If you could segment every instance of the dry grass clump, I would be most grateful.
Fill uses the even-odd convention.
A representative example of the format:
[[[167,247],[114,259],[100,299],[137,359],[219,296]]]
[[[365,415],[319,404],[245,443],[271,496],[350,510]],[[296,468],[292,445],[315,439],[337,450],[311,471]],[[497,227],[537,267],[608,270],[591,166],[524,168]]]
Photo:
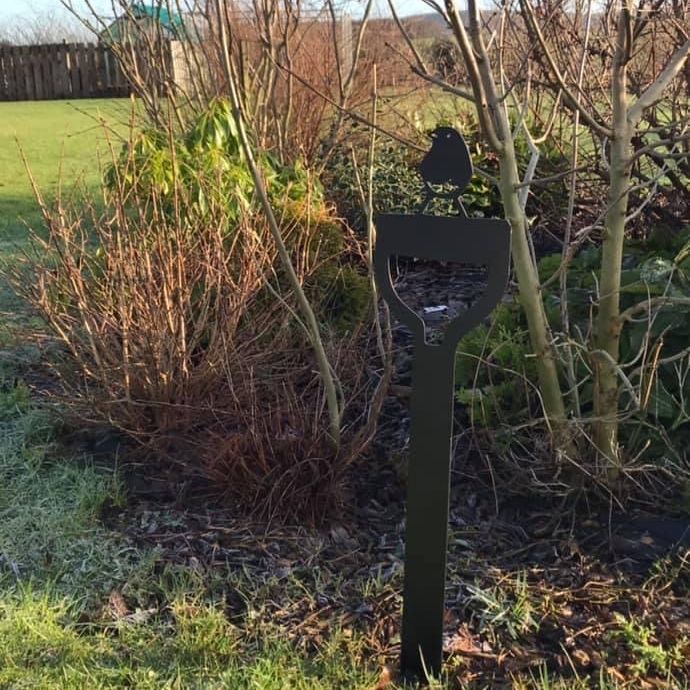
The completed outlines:
[[[14,275],[14,283],[47,322],[66,353],[58,369],[64,385],[63,401],[82,422],[112,425],[142,446],[151,468],[182,465],[185,471],[212,480],[215,488],[259,513],[320,520],[342,497],[344,469],[361,450],[373,416],[365,414],[376,384],[364,361],[368,329],[361,323],[346,330],[329,325],[330,315],[321,309],[324,334],[344,405],[349,404],[348,424],[339,449],[331,443],[320,381],[309,341],[277,262],[275,246],[263,217],[249,208],[237,214],[237,207],[213,202],[219,195],[207,194],[210,205],[201,212],[180,184],[163,197],[154,189],[139,197],[133,185],[112,185],[105,211],[97,213],[93,206],[67,209],[58,201],[52,208],[41,203],[48,233],[32,232],[36,250]],[[315,222],[307,204],[302,214],[293,202],[282,215],[283,229],[300,281],[310,289],[318,308],[319,290],[327,292],[323,276],[336,276],[354,247],[348,241],[333,242],[334,221]]]

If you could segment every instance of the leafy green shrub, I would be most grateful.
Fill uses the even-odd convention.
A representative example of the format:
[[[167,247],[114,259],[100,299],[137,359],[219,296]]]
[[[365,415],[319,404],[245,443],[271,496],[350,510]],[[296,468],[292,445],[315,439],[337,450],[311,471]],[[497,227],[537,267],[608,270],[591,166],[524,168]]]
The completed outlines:
[[[362,323],[371,305],[371,292],[369,278],[361,269],[350,264],[339,265],[329,264],[315,274],[313,282],[309,287],[308,293],[312,299],[319,307],[320,312],[328,315],[329,322],[337,331],[345,332],[354,330]]]
[[[407,148],[397,143],[387,143],[377,147],[373,175],[373,197],[375,213],[411,212],[422,204],[423,197],[423,188],[421,179],[414,168],[414,154]],[[329,198],[334,201],[339,212],[351,226],[359,230],[363,229],[366,223],[360,197],[358,192],[354,166],[350,150],[343,146],[332,155],[325,173]],[[366,160],[366,144],[362,140],[357,160],[361,167]],[[360,176],[364,175],[364,169],[360,168]]]
[[[622,372],[628,378],[621,387],[622,406],[626,415],[621,429],[623,442],[629,445],[628,453],[638,447],[649,446],[649,451],[657,455],[668,455],[669,448],[682,449],[690,445],[690,378],[690,354],[686,352],[690,339],[690,310],[684,300],[690,299],[690,257],[683,256],[690,234],[689,229],[669,241],[667,237],[661,244],[653,234],[649,242],[630,242],[624,257],[621,284],[621,311],[634,310],[622,325],[620,344]],[[584,251],[572,265],[567,277],[570,320],[585,333],[590,317],[590,306],[596,298],[596,276],[593,268],[600,264],[600,249],[596,247]],[[547,295],[550,321],[557,326],[560,303],[559,294],[551,290]],[[591,385],[582,386],[581,404],[591,411]],[[542,260],[541,273],[545,277],[560,258]],[[579,369],[579,376],[585,378],[587,362],[582,360]]]
[[[148,127],[137,133],[125,144],[119,157],[107,170],[105,181],[111,191],[120,187],[138,199],[152,198],[154,194],[170,209],[175,201],[175,194],[181,191],[189,196],[190,208],[202,215],[208,213],[210,205],[223,205],[233,218],[251,206],[254,189],[254,183],[241,151],[236,127],[229,104],[225,99],[217,99],[190,126],[186,132],[171,136],[169,131]],[[263,154],[258,157],[274,202],[303,201],[309,191],[313,203],[321,202],[322,196],[317,186],[310,182],[307,170],[299,163],[290,168],[280,165],[271,155]]]
[[[172,211],[180,192],[187,197],[186,210],[201,217],[208,216],[213,208],[222,207],[232,220],[254,206],[254,182],[243,156],[229,102],[218,98],[180,134],[171,135],[169,131],[149,127],[135,135],[124,146],[118,159],[106,170],[105,185],[112,192],[118,190],[139,201],[156,198],[168,212]],[[306,203],[315,219],[326,212],[321,185],[300,161],[291,166],[283,166],[269,153],[259,153],[257,157],[272,201],[282,212],[299,219]]]
[[[651,487],[655,501],[681,487],[690,473],[686,448],[690,448],[690,238],[690,227],[686,232],[672,236],[667,233],[653,233],[648,241],[629,241],[624,258],[620,296],[623,315],[620,344],[621,443],[625,466],[640,467],[630,486],[631,494],[640,497]],[[491,429],[495,441],[507,437],[513,443],[518,436],[501,432],[525,427],[526,421],[540,417],[537,391],[528,383],[536,378],[523,318],[516,305],[503,305],[496,310],[491,328],[481,326],[461,341],[457,357],[457,397],[477,425]],[[581,252],[567,269],[568,311],[575,354],[573,366],[577,383],[579,409],[568,410],[581,424],[594,415],[593,390],[598,354],[591,351],[592,308],[598,298],[597,268],[600,264],[600,247],[593,246]],[[543,293],[548,319],[557,338],[561,339],[561,295],[557,282],[548,281],[562,267],[560,253],[543,258],[539,264],[540,280],[548,286]],[[583,456],[580,461],[588,488],[597,486],[598,469]]]
[[[473,421],[483,426],[496,426],[503,420],[515,420],[528,414],[531,401],[529,387],[523,383],[534,379],[536,372],[533,361],[529,356],[530,348],[527,330],[520,310],[515,304],[499,306],[494,313],[491,326],[481,325],[469,333],[459,343],[456,358],[456,399],[466,406]]]
[[[153,128],[144,129],[125,144],[119,156],[106,172],[105,183],[112,199],[123,196],[139,208],[161,208],[171,218],[182,211],[184,225],[194,225],[201,221],[209,221],[221,212],[226,221],[224,230],[230,236],[241,224],[241,216],[258,210],[254,193],[254,181],[244,159],[230,105],[225,99],[217,99],[191,123],[186,131],[171,136],[170,132]],[[319,263],[305,280],[317,302],[323,304],[321,318],[339,328],[361,322],[369,303],[369,292],[357,269],[349,264],[346,254],[350,240],[343,225],[335,220],[325,201],[322,184],[299,160],[290,166],[282,165],[269,153],[256,154],[272,203],[281,219],[288,248],[309,265]],[[351,292],[355,297],[345,298],[345,294]]]

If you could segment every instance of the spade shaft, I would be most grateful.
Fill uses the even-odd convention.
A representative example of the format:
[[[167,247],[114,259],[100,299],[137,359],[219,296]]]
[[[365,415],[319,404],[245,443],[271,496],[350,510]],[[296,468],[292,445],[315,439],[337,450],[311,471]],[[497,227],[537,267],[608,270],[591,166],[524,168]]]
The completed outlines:
[[[416,343],[413,370],[411,451],[408,469],[405,568],[401,665],[405,676],[423,678],[426,673],[437,675],[441,669],[449,498],[454,388],[454,351],[425,344]]]
[[[502,220],[420,215],[383,214],[377,217],[377,234],[374,252],[374,268],[379,289],[394,315],[411,330],[414,344],[411,449],[408,471],[407,517],[401,661],[401,669],[404,677],[424,679],[425,674],[437,675],[441,669],[445,579],[453,412],[455,350],[462,336],[480,323],[500,300],[507,282],[510,250],[510,226]],[[486,288],[478,299],[448,323],[440,343],[429,343],[424,322],[405,302],[397,292],[391,271],[391,259],[396,256],[416,257],[431,261],[455,261],[487,268]]]

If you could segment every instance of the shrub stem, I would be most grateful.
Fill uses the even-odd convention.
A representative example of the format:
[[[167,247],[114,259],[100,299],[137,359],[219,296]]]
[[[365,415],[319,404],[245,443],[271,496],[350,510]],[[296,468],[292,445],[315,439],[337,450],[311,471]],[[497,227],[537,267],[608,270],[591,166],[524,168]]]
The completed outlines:
[[[257,195],[267,220],[271,234],[276,244],[280,258],[291,286],[294,291],[307,328],[317,362],[321,379],[324,387],[329,418],[329,432],[336,451],[340,445],[341,412],[334,373],[325,350],[316,316],[297,275],[276,218],[258,165],[254,157],[247,130],[235,77],[230,59],[227,29],[219,0],[217,0],[216,6],[221,42],[223,65],[229,89],[232,113],[237,125],[239,141],[248,166],[253,178]]]

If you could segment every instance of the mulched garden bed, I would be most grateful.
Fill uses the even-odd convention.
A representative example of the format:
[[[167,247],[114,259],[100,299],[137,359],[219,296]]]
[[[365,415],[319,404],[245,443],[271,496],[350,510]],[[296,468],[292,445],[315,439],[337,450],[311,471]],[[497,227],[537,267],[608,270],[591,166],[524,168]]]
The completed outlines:
[[[657,647],[672,657],[674,669],[690,676],[690,523],[638,515],[611,521],[609,514],[593,512],[584,518],[568,513],[545,535],[544,524],[552,520],[555,506],[512,503],[496,507],[494,497],[455,471],[451,502],[446,621],[446,652],[456,680],[482,687],[510,688],[513,676],[547,669],[562,676],[597,676],[602,672],[635,688],[666,687],[666,660]],[[360,472],[350,512],[335,523],[319,529],[251,523],[227,510],[149,500],[140,489],[127,511],[109,515],[106,522],[130,536],[138,545],[156,547],[161,567],[182,566],[223,588],[231,620],[246,626],[257,614],[303,648],[313,648],[336,630],[365,635],[370,653],[382,664],[395,665],[398,652],[403,561],[404,493],[401,478],[387,465],[372,458],[368,473]]]

